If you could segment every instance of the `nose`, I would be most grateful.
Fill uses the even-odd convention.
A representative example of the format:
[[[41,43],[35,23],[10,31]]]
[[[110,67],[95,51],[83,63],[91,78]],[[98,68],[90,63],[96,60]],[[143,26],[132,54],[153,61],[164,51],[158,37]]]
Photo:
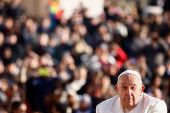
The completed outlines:
[[[126,94],[130,96],[132,93],[132,91],[129,87],[126,91]]]

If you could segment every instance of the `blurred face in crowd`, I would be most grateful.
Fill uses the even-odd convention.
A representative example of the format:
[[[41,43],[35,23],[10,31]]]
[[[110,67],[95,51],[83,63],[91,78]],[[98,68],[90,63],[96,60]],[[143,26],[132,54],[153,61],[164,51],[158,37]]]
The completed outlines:
[[[166,62],[166,69],[169,73],[170,69],[170,62],[168,62],[170,61]]]
[[[158,32],[152,32],[151,36],[152,42],[157,42],[159,38],[159,36]]]
[[[27,108],[26,104],[22,103],[19,107],[19,113],[27,113]]]
[[[20,104],[16,109],[13,109],[12,113],[27,113],[27,107],[25,103]]]
[[[38,68],[39,66],[39,64],[38,59],[34,58],[30,58],[29,61],[29,68],[34,69]]]
[[[141,96],[144,89],[144,85],[143,87],[142,82],[136,75],[130,74],[125,74],[123,75],[119,78],[118,83],[116,86],[117,92],[120,98],[121,103],[124,108],[127,109],[132,109],[137,105],[139,101]]]
[[[7,18],[5,21],[5,28],[7,29],[11,29],[13,27],[14,23],[13,19],[11,18]]]
[[[85,25],[82,24],[78,26],[78,33],[82,36],[83,36],[87,33],[87,29]]]
[[[127,24],[132,24],[134,21],[133,17],[131,16],[133,15],[127,15],[127,16],[126,20]]]
[[[99,32],[100,34],[104,34],[107,33],[107,27],[104,25],[100,25],[99,28]]]
[[[160,86],[162,82],[162,81],[161,77],[157,76],[154,80],[154,86],[156,87],[160,87]]]
[[[48,46],[49,42],[49,36],[46,34],[44,33],[40,35],[39,40],[39,44],[42,46]]]
[[[161,25],[163,21],[163,15],[156,15],[156,20],[155,20],[158,25]]]
[[[62,59],[63,63],[66,65],[74,64],[74,61],[73,57],[69,54],[65,54]]]
[[[87,74],[87,70],[85,68],[81,67],[79,70],[79,80],[86,80]]]
[[[5,68],[3,63],[0,59],[0,74],[2,74],[3,73]]]
[[[133,25],[133,32],[137,35],[139,33],[140,29],[140,24],[137,22],[136,21]]]
[[[100,19],[98,18],[93,18],[90,20],[90,24],[93,26],[97,26],[100,22]]]
[[[2,46],[4,42],[4,37],[3,33],[0,33],[0,46]]]
[[[101,83],[102,87],[106,89],[109,88],[111,82],[109,77],[107,76],[103,76],[101,80]]]
[[[155,73],[159,75],[160,76],[164,76],[166,69],[166,67],[165,66],[161,64],[162,65],[160,65],[155,68]]]
[[[48,29],[50,27],[51,21],[49,18],[44,18],[42,22],[42,26],[43,28]]]
[[[83,100],[80,104],[80,111],[84,112],[88,109],[89,105],[90,104],[84,101]]]
[[[6,92],[7,91],[9,87],[8,83],[6,79],[2,78],[1,80],[0,78],[0,89],[4,92]]]
[[[21,0],[12,0],[12,4],[18,6],[21,2]]]
[[[71,36],[72,40],[76,43],[80,41],[80,36],[77,32],[73,32]]]
[[[78,12],[75,12],[72,17],[71,20],[72,23],[75,24],[81,24],[83,21],[83,14]]]
[[[166,42],[170,45],[170,34],[168,34],[165,38]]]
[[[0,15],[0,25],[4,24],[3,23],[4,18],[2,17],[4,16]]]
[[[58,42],[57,43],[57,39],[55,38],[51,38],[49,41],[49,46],[52,47],[56,47]]]
[[[119,71],[117,66],[115,65],[110,65],[109,70],[108,71],[109,75],[114,76],[116,76],[118,71]]]
[[[34,22],[32,18],[27,18],[26,22],[25,23],[26,28],[30,29],[31,27],[32,25],[33,27]]]
[[[63,17],[60,19],[60,24],[63,25],[67,25],[68,21],[69,20]]]
[[[17,35],[13,34],[9,36],[8,39],[8,44],[13,45],[17,43]]]
[[[146,29],[142,29],[140,32],[139,36],[141,40],[145,40],[147,38],[148,32]]]
[[[12,52],[10,48],[8,47],[4,49],[3,53],[3,57],[6,59],[10,59],[12,56]]]
[[[10,74],[14,74],[17,68],[17,65],[14,63],[12,63],[8,65],[8,70]]]
[[[44,55],[40,57],[40,65],[44,66],[48,65],[48,60],[46,56]]]

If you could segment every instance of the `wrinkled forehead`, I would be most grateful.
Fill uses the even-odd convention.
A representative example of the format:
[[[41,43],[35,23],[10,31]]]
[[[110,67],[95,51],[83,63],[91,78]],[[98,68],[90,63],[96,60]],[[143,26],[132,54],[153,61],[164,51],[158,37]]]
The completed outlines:
[[[118,79],[119,84],[136,84],[136,85],[140,83],[141,79],[140,81],[140,78],[133,74],[123,74],[119,79],[119,81]]]

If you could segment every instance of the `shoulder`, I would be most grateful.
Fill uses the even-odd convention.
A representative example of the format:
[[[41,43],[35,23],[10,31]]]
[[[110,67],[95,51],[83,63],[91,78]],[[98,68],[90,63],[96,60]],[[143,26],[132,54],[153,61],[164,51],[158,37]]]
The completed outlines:
[[[162,102],[165,103],[163,100],[153,97],[145,93],[144,92],[144,97],[145,101],[149,103],[154,104],[161,102],[162,104]]]
[[[98,111],[104,111],[111,108],[114,104],[115,104],[116,100],[120,97],[117,95],[113,97],[104,101],[97,105],[96,110],[97,113],[101,113]]]
[[[151,112],[155,112],[155,111],[159,112],[158,111],[162,113],[167,113],[167,107],[165,102],[164,101],[154,97],[152,97],[144,93],[145,107],[147,107]]]

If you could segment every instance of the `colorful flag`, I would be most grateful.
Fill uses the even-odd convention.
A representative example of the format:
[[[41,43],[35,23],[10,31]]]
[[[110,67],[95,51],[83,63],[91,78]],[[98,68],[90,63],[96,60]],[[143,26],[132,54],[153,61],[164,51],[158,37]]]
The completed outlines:
[[[57,0],[48,0],[47,5],[48,9],[51,15],[52,14],[56,19],[60,19],[62,15],[63,11],[60,7],[59,5],[59,1]]]

